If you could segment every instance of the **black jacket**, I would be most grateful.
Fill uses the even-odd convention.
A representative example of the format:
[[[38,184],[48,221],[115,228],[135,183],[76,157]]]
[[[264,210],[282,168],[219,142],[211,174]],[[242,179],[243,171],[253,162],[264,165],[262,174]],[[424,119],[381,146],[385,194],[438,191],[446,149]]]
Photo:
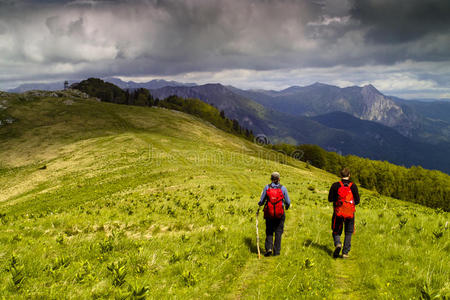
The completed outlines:
[[[328,199],[329,202],[333,202],[333,206],[334,206],[338,198],[338,190],[340,186],[340,182],[335,182],[331,187],[329,192]],[[357,205],[360,203],[360,199],[358,189],[355,183],[354,182],[350,188],[352,192],[355,205]],[[341,180],[345,185],[350,183],[352,181],[348,180]]]

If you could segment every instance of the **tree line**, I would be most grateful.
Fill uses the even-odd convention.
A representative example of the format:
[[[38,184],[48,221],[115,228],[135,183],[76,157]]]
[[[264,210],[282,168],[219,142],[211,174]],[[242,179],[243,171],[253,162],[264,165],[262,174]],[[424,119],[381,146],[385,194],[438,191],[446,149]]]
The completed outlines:
[[[252,131],[241,126],[237,120],[227,118],[223,110],[219,112],[217,108],[198,99],[186,99],[173,95],[159,102],[159,106],[187,113],[198,117],[211,123],[216,127],[227,132],[238,135],[250,140],[253,140],[254,136]]]
[[[430,207],[442,209],[446,211],[450,211],[450,176],[442,172],[434,170],[428,170],[419,166],[415,166],[408,168],[401,166],[395,165],[386,161],[377,161],[350,155],[343,156],[336,153],[327,151],[316,145],[309,145],[305,144],[296,146],[287,144],[279,144],[275,145],[269,145],[270,148],[291,155],[296,153],[295,157],[300,157],[300,160],[337,175],[344,166],[350,168],[353,180],[360,185],[365,188],[376,191],[380,194],[399,199],[416,203]]]
[[[98,97],[101,101],[127,105],[144,106],[150,107],[157,106],[184,112],[201,118],[209,122],[218,128],[225,131],[253,141],[254,136],[252,131],[241,126],[237,120],[226,118],[224,110],[220,111],[215,107],[198,99],[186,99],[173,95],[161,100],[152,96],[149,90],[142,88],[134,90],[123,90],[115,85],[96,78],[91,78],[72,85],[71,88],[80,90],[93,97]]]

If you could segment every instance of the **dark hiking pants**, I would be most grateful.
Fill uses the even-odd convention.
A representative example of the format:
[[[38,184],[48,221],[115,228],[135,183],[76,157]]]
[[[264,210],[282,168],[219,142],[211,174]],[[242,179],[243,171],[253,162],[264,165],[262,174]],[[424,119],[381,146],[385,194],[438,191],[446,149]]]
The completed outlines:
[[[338,244],[342,244],[340,238],[343,231],[344,229],[345,235],[345,236],[343,248],[342,253],[344,254],[348,254],[351,248],[351,241],[352,235],[354,231],[354,218],[346,218],[338,217],[334,214],[333,213],[332,222],[332,229],[333,233],[332,234],[334,242],[335,248]]]
[[[266,252],[270,250],[272,250],[273,254],[275,255],[279,255],[281,250],[281,242],[282,234],[284,230],[285,215],[284,215],[279,219],[266,219],[266,233],[265,248]],[[273,236],[275,232],[275,244],[273,241]]]

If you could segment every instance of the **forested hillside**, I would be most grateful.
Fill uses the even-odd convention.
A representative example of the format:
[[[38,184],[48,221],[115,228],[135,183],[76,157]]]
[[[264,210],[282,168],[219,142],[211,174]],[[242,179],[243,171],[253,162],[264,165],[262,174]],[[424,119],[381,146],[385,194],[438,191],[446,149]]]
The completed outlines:
[[[414,166],[410,168],[399,166],[383,161],[376,161],[349,155],[345,157],[334,152],[328,152],[315,145],[302,145],[296,146],[284,144],[269,146],[274,149],[290,155],[295,152],[296,157],[317,167],[337,175],[341,169],[345,166],[350,168],[352,172],[352,178],[362,186],[368,189],[374,190],[383,195],[449,211],[450,209],[450,176],[442,172],[429,170]]]

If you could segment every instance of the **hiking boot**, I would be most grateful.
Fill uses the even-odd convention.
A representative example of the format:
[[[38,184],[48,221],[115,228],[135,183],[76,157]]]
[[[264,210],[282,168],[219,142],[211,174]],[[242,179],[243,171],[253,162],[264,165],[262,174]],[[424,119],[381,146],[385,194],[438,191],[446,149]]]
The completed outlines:
[[[342,257],[342,258],[346,259],[350,257],[349,256],[348,254],[344,254],[343,252]]]
[[[265,254],[263,255],[266,257],[268,257],[272,255],[272,250],[267,250]]]
[[[342,244],[337,244],[339,245],[336,245],[333,255],[334,258],[338,258],[339,257],[342,246]]]
[[[279,256],[281,254],[279,253],[274,253],[273,256]]]

